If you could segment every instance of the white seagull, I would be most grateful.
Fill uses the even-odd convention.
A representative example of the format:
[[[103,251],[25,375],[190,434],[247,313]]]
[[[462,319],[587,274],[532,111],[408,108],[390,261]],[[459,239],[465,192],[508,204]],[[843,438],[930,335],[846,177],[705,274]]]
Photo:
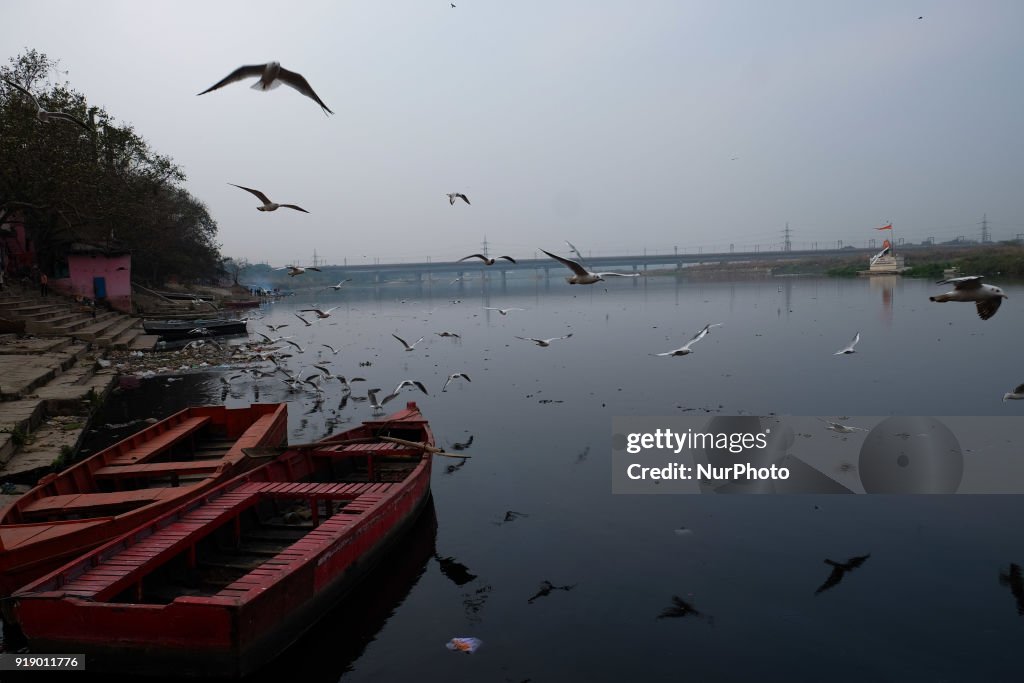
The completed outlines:
[[[340,290],[345,283],[352,281],[350,278],[349,279],[345,279],[341,281],[336,285],[330,285],[324,289],[330,288],[336,291]]]
[[[324,311],[318,308],[308,309],[300,309],[300,312],[314,312],[319,319],[325,319],[329,317],[332,311],[337,309],[339,307],[333,307]]]
[[[288,276],[293,277],[303,274],[307,271],[323,272],[318,267],[302,267],[289,265],[281,268],[277,268],[274,270],[288,270]]]
[[[511,256],[500,256],[496,258],[490,258],[482,254],[476,253],[478,254],[473,254],[458,260],[458,262],[465,261],[472,258],[478,258],[483,261],[485,265],[492,266],[496,263],[497,259],[504,259],[512,263],[517,263]]]
[[[1003,399],[1004,403],[1007,400],[1024,400],[1024,384],[1020,384],[1011,392],[1005,393]]]
[[[464,379],[468,382],[472,382],[470,378],[467,374],[461,372],[457,372],[450,375],[445,382],[442,389],[442,392],[445,392],[448,384],[452,381],[460,378]]]
[[[403,388],[408,387],[417,387],[424,395],[429,395],[423,383],[417,380],[402,380],[396,387],[394,391],[388,397],[393,397],[400,393]],[[385,399],[386,403],[389,399]]]
[[[299,319],[307,326],[312,326],[312,324],[303,317],[297,313],[293,314]]]
[[[231,183],[228,184],[251,193],[259,199],[264,205],[257,207],[257,211],[268,212],[274,211],[280,208],[289,208],[303,212],[308,213],[308,211],[294,204],[280,204],[273,202],[261,191]]]
[[[294,342],[289,339],[283,339],[284,342],[294,347],[301,353],[302,353],[306,350],[305,349],[301,347],[298,343]]]
[[[424,340],[424,337],[420,337],[417,341],[410,345],[403,339],[394,334],[391,335],[397,340],[404,346],[406,351],[412,351],[416,345]]]
[[[584,262],[585,260],[582,255],[579,251],[572,243],[567,240],[564,240],[570,249],[571,252],[578,258],[580,262]]]
[[[1009,297],[998,287],[981,283],[983,276],[964,276],[939,281],[935,284],[954,284],[954,289],[941,295],[929,297],[929,301],[938,302],[957,301],[964,302],[972,301],[976,303],[977,313],[982,320],[987,320],[995,315],[1003,299]]]
[[[704,327],[685,344],[678,348],[664,353],[652,354],[651,355],[662,357],[677,356],[684,356],[694,352],[690,347],[709,333],[710,327],[713,326],[709,324]]]
[[[41,106],[36,98],[25,88],[9,80],[3,79],[5,83],[14,88],[32,100],[37,109],[36,118],[41,122],[45,123],[58,120],[70,122],[76,124],[88,132],[90,129],[84,122],[69,114],[59,111],[50,111],[46,110]]]
[[[339,380],[339,381],[348,392],[351,392],[352,388],[351,387],[350,382],[354,382],[358,381],[365,382],[367,379],[360,377],[354,377],[350,379],[340,375],[336,375],[335,378]]]
[[[461,199],[470,206],[470,202],[465,194],[459,193],[447,193],[448,199],[449,197],[450,205],[454,205],[456,199]]]
[[[506,316],[509,312],[514,311],[522,311],[526,309],[518,308],[502,308],[488,307],[484,307],[485,310],[489,310],[498,311],[501,315]]]
[[[575,274],[565,279],[570,284],[593,284],[600,281],[604,281],[604,278],[609,276],[620,277],[639,277],[640,273],[627,274],[608,272],[590,272],[579,263],[556,255],[541,249],[545,254],[561,263],[569,268]]]
[[[267,327],[273,332],[275,332],[280,329],[284,327],[287,327],[289,325],[286,323],[284,324],[280,324],[276,325],[270,324],[266,324]]]
[[[226,77],[198,95],[202,95],[232,83],[257,75],[261,79],[251,86],[252,89],[263,91],[271,90],[283,83],[312,99],[321,106],[326,114],[334,114],[314,91],[308,82],[301,74],[282,68],[279,62],[270,62],[262,65],[249,65],[240,67]]]
[[[324,343],[320,345],[324,347],[331,351],[333,355],[337,355],[340,351],[340,349],[335,349],[332,345]]]
[[[858,331],[852,341],[845,347],[834,353],[833,355],[837,355],[852,354],[856,352],[854,348],[860,340],[860,335],[859,331]]]
[[[378,388],[368,390],[367,395],[374,412],[383,412],[383,405],[395,398],[397,394],[391,394],[384,398],[383,401],[378,402],[376,395],[382,389]]]
[[[518,339],[530,341],[536,344],[540,347],[549,347],[553,341],[568,339],[574,335],[571,333],[561,337],[550,338],[546,339],[528,338],[517,336],[515,337]]]

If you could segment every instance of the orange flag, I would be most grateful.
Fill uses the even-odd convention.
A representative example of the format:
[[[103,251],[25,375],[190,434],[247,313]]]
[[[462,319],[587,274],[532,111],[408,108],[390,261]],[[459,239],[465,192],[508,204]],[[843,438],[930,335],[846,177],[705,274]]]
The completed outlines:
[[[888,224],[888,225],[878,228],[875,229],[877,230],[892,230],[892,224]]]

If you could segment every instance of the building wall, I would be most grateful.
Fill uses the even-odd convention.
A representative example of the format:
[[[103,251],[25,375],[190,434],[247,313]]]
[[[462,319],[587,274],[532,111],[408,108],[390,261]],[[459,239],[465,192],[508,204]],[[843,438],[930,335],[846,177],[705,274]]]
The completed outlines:
[[[106,301],[113,309],[128,313],[132,312],[131,291],[131,255],[108,256],[100,254],[73,254],[68,256],[69,278],[57,280],[52,283],[59,290],[72,295],[90,299],[97,298],[93,279],[101,276],[105,280],[106,298],[99,301]]]

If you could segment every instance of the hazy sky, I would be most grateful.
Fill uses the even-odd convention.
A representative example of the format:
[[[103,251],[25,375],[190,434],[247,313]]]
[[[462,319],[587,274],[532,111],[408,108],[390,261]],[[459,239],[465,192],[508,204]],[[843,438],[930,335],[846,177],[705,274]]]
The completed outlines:
[[[862,246],[889,220],[905,239],[978,237],[984,212],[996,240],[1024,233],[1024,1],[791,1],[453,0],[366,0],[359,2],[148,2],[3,0],[4,60],[30,47],[59,60],[73,87],[142,134],[156,150],[174,158],[188,174],[187,189],[207,204],[219,225],[224,254],[277,264],[310,261],[314,250],[330,263],[455,258],[478,251],[486,235],[492,255],[532,256],[537,246],[566,254],[565,239],[594,254],[703,248],[707,250],[778,244],[787,221],[796,248],[842,240]],[[275,61],[304,75],[335,115],[327,118],[313,101],[286,87],[259,94],[246,81],[199,97],[195,96],[241,65]],[[274,201],[297,203],[312,212],[256,212],[257,200],[228,182],[261,189]],[[445,192],[466,192],[473,204],[450,206]]]

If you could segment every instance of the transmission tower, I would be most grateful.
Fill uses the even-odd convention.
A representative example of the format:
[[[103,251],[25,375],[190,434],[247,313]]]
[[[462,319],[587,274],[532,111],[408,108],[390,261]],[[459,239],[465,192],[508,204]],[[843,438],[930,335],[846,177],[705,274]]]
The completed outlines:
[[[787,221],[785,228],[783,232],[784,240],[784,244],[783,251],[787,252],[791,251],[791,233],[790,228]]]
[[[489,258],[489,248],[488,241],[485,234],[482,244],[482,252],[484,256]]]
[[[991,241],[987,219],[987,214],[983,214],[983,218],[980,224],[981,226],[981,241],[984,245],[984,243],[990,243]]]

